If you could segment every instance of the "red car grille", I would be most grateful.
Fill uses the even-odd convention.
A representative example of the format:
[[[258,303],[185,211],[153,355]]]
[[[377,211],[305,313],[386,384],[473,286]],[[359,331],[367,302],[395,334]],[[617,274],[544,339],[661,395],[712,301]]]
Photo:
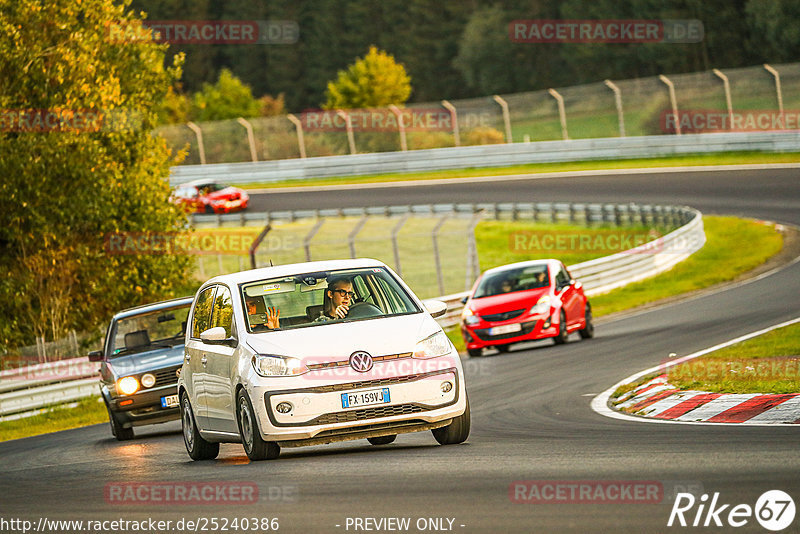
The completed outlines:
[[[505,312],[496,314],[486,315],[480,315],[480,317],[486,321],[493,322],[504,321],[512,319],[518,317],[524,313],[525,309],[521,309]]]

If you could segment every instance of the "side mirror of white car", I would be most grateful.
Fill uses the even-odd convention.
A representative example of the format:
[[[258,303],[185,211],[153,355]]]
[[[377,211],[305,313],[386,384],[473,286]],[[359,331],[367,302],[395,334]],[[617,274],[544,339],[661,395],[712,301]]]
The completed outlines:
[[[434,318],[440,317],[444,315],[447,310],[447,306],[444,302],[436,300],[427,300],[423,302],[426,309],[430,314]]]
[[[218,344],[216,345],[226,344],[233,340],[232,338],[228,338],[224,327],[214,327],[203,331],[200,335],[200,339],[204,342],[210,344]]]

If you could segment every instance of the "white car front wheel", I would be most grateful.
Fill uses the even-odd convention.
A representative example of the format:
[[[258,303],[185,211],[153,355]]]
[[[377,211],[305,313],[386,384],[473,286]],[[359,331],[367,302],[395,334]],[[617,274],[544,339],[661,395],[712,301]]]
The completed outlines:
[[[257,421],[249,397],[243,388],[237,394],[237,418],[242,442],[245,452],[250,460],[256,461],[268,459],[274,459],[278,457],[280,453],[280,447],[277,443],[264,441],[260,434]]]

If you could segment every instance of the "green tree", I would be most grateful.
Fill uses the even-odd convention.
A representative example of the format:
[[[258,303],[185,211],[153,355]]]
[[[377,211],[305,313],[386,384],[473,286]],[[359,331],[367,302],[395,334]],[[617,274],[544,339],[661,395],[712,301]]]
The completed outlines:
[[[491,94],[512,91],[514,86],[513,82],[517,69],[510,68],[506,60],[513,53],[513,45],[508,37],[508,17],[501,8],[494,6],[475,11],[465,27],[459,48],[459,52],[453,63],[462,74],[469,85],[482,94]]]
[[[383,107],[393,104],[403,104],[409,98],[411,91],[410,79],[402,65],[395,62],[394,57],[372,46],[366,56],[358,59],[347,70],[339,71],[336,82],[329,82],[326,94],[327,101],[323,108],[328,109],[345,109]]]
[[[0,349],[31,343],[35,334],[55,339],[71,329],[81,330],[100,325],[116,310],[185,292],[188,257],[112,254],[106,251],[107,237],[116,232],[172,232],[185,226],[185,216],[168,201],[170,189],[166,178],[175,160],[163,140],[150,134],[156,123],[155,103],[160,102],[180,74],[180,57],[165,68],[165,46],[152,43],[136,18],[112,0],[50,0],[0,0],[0,108],[3,120],[0,129],[0,225],[0,295]],[[43,117],[58,117],[58,121],[42,122]],[[110,33],[115,29],[123,31],[115,37]]]
[[[191,116],[193,120],[204,121],[231,119],[239,117],[255,117],[260,115],[261,105],[257,99],[253,97],[250,87],[243,83],[227,69],[222,69],[218,81],[214,84],[204,83],[201,90],[193,95],[192,102]]]
[[[163,100],[158,103],[155,110],[157,114],[157,120],[159,125],[168,124],[182,124],[188,121],[191,104],[189,97],[173,87],[170,87]]]
[[[753,47],[759,49],[765,61],[795,61],[800,53],[800,4],[792,0],[782,0],[762,1],[748,0],[746,7],[747,19],[752,29],[753,34],[762,37],[756,41]]]

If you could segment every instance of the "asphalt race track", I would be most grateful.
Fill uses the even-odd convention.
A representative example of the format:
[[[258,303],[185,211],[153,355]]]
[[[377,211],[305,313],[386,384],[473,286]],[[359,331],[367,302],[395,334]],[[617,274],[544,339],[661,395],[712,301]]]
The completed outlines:
[[[279,460],[248,464],[240,445],[223,445],[218,461],[194,463],[186,456],[178,422],[138,429],[135,441],[115,442],[105,424],[0,444],[0,518],[12,518],[128,519],[279,518],[279,532],[365,532],[376,528],[370,521],[357,530],[351,518],[411,518],[407,531],[506,532],[764,532],[753,516],[736,530],[725,523],[729,509],[740,503],[754,507],[759,496],[769,489],[783,490],[800,505],[800,427],[763,427],[667,425],[624,421],[602,417],[589,409],[592,397],[633,372],[659,364],[670,352],[684,355],[792,318],[800,313],[800,263],[795,263],[763,279],[601,324],[594,340],[582,341],[574,334],[564,347],[541,343],[518,347],[508,354],[465,361],[472,412],[472,434],[464,445],[440,447],[429,433],[400,436],[394,444],[375,448],[362,441],[284,450]],[[251,208],[256,211],[303,208],[453,202],[549,201],[554,200],[672,203],[690,205],[706,213],[734,214],[800,225],[800,170],[714,171],[505,181],[498,177],[485,182],[412,187],[253,194]],[[508,490],[518,480],[555,481],[652,481],[664,488],[662,503],[513,503]],[[257,484],[257,503],[224,502],[201,505],[108,502],[107,484],[191,481]],[[685,487],[703,490],[696,493],[719,494],[718,503],[731,505],[719,516],[725,527],[667,527],[673,492]],[[800,532],[799,517],[783,532]],[[685,516],[690,523],[699,508],[695,505]]]

